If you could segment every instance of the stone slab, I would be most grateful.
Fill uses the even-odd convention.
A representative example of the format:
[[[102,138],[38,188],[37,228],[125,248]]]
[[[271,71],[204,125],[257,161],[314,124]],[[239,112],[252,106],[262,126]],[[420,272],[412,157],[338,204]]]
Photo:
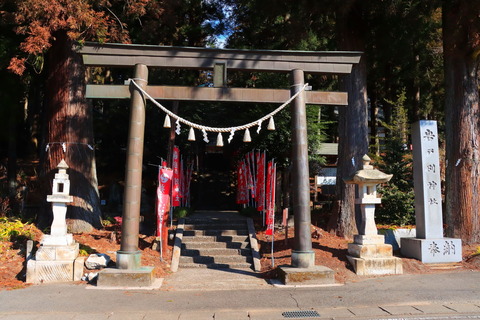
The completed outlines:
[[[41,245],[37,251],[35,255],[35,260],[40,261],[56,261],[54,260],[62,261],[73,260],[77,258],[79,253],[79,243],[74,243],[69,245]]]
[[[354,235],[354,243],[359,244],[383,244],[385,243],[385,239],[384,235]]]
[[[59,236],[55,235],[44,235],[41,241],[41,245],[55,245],[59,246],[70,245],[74,244],[73,235],[71,234],[68,234]]]
[[[75,265],[74,261],[43,261],[29,260],[27,264],[27,278],[26,282],[29,283],[39,284],[41,283],[64,282],[74,281]],[[82,269],[83,272],[83,266]]]
[[[42,320],[43,315],[36,313],[30,313],[16,312],[18,313],[0,314],[0,320]],[[72,317],[66,317],[61,319],[73,319],[73,315]],[[56,319],[52,317],[51,317],[50,319]]]
[[[407,228],[399,228],[397,229],[380,229],[378,230],[379,234],[381,234],[385,235],[385,243],[387,244],[391,244],[393,248],[393,250],[397,250],[400,249],[401,245],[401,238],[415,238],[416,236],[416,229],[414,228],[409,229]]]
[[[315,266],[308,268],[298,268],[288,265],[278,266],[278,271],[280,280],[286,285],[290,285],[301,284],[305,285],[316,284],[331,284],[335,283],[334,275],[335,273],[333,270],[324,266]]]
[[[116,318],[111,318],[111,313],[104,313],[92,312],[90,313],[79,313],[75,315],[74,320],[93,320],[91,319],[99,320],[103,320],[114,319]]]
[[[177,320],[193,320],[191,319],[200,320],[213,320],[214,318],[214,312],[212,311],[190,311],[188,312],[181,312],[178,316]]]
[[[427,304],[423,305],[412,305],[414,308],[419,310],[425,314],[440,314],[451,313],[452,310],[448,308],[441,304]]]
[[[377,316],[389,316],[389,313],[378,307],[349,307],[348,310],[354,315],[358,317],[366,316],[370,317]]]
[[[99,272],[97,283],[98,287],[151,287],[154,281],[153,271],[154,267],[143,267],[133,270],[125,269],[121,269],[107,268]]]
[[[317,312],[319,313],[321,318],[331,318],[335,319],[336,318],[341,318],[352,317],[355,315],[347,308],[317,308]]]
[[[145,316],[146,315],[139,311],[132,312],[134,311],[123,311],[119,312],[117,311],[113,311],[109,314],[108,319],[111,320],[144,320]],[[157,318],[160,319],[164,319],[162,318]],[[91,318],[90,318],[90,319],[94,320]]]
[[[83,275],[85,259],[85,257],[77,257],[74,261],[74,266],[73,281],[80,281]]]
[[[480,313],[480,307],[474,304],[458,303],[454,303],[450,304],[445,304],[445,307],[449,309],[453,310],[459,313]]]
[[[424,263],[441,263],[458,262],[462,261],[462,244],[461,239],[449,238],[423,239],[415,238],[401,238],[401,253],[405,256],[414,258],[423,262]]]
[[[393,250],[391,245],[387,244],[383,244],[363,245],[354,243],[350,243],[348,246],[348,255],[359,258],[388,258],[393,256]]]
[[[358,258],[347,255],[347,258],[352,266],[353,266],[354,270],[357,275],[375,275],[398,274],[403,274],[403,268],[401,259],[395,257],[387,258]]]
[[[144,316],[143,320],[160,320],[158,319],[165,320],[178,320],[179,318],[179,314],[177,313],[167,313],[164,311],[159,311],[157,312],[147,312]]]
[[[286,319],[282,314],[283,311],[289,311],[286,309],[284,310],[253,310],[249,311],[249,319],[252,320],[263,320],[267,319],[272,320],[284,320]]]
[[[403,306],[381,306],[382,309],[386,311],[392,315],[411,315],[422,314],[423,312],[411,306],[405,305],[401,305]]]
[[[234,310],[230,311],[218,311],[214,313],[214,319],[217,320],[245,320],[249,319],[249,316],[248,311],[239,311]]]

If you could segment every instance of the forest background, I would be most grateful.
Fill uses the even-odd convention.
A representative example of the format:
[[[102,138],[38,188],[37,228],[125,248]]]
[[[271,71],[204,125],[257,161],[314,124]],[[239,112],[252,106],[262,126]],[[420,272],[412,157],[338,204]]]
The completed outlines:
[[[131,74],[131,70],[97,68],[85,70],[74,48],[86,41],[224,48],[322,51],[327,50],[363,51],[362,61],[344,78],[308,75],[306,80],[314,89],[348,91],[349,107],[308,107],[310,149],[318,148],[318,141],[339,142],[336,198],[329,225],[339,236],[350,237],[355,233],[354,187],[345,185],[341,179],[358,170],[364,154],[369,153],[383,170],[397,177],[383,189],[387,201],[379,216],[401,223],[404,216],[413,215],[413,202],[409,124],[421,119],[438,120],[443,158],[445,223],[447,235],[462,238],[466,243],[480,242],[480,159],[478,61],[480,33],[480,2],[456,0],[327,1],[251,0],[125,0],[0,0],[0,106],[1,215],[36,219],[39,224],[47,224],[49,213],[42,209],[33,215],[24,210],[25,203],[42,203],[50,189],[51,178],[60,159],[65,156],[70,166],[74,203],[69,210],[70,229],[79,232],[101,227],[102,213],[98,188],[123,180],[128,117],[128,101],[86,101],[83,95],[84,83],[122,84]],[[249,122],[273,107],[268,105],[233,106],[228,104],[181,103],[178,111],[193,120],[212,126],[230,126]],[[239,139],[233,141],[232,149],[265,149],[288,169],[289,113],[283,112],[275,119],[278,130],[272,134],[262,133],[247,147]],[[158,157],[167,158],[168,131],[159,129],[163,119],[153,106],[147,108],[147,127],[144,162],[158,163]],[[210,73],[172,70],[153,70],[149,77],[150,84],[210,85]],[[271,88],[289,87],[287,76],[263,73],[229,73],[229,86]],[[204,146],[187,142],[185,133],[175,140],[183,149],[198,153]],[[317,170],[320,159],[312,156],[311,170]],[[386,128],[386,139],[379,140],[379,127]]]

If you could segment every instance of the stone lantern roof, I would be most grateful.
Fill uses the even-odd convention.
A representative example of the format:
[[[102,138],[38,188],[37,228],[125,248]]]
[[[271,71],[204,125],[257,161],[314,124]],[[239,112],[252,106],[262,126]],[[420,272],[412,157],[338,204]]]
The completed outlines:
[[[344,179],[345,183],[356,184],[367,184],[374,185],[384,183],[389,181],[393,176],[392,174],[387,174],[383,172],[373,168],[370,164],[371,159],[368,155],[364,155],[363,159],[363,169],[359,170],[352,176],[348,178]]]

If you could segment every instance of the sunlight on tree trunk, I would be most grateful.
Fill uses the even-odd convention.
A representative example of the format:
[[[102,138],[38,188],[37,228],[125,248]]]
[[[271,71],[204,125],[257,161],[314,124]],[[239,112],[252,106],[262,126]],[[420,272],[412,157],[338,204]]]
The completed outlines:
[[[361,159],[368,151],[367,101],[366,82],[366,68],[365,57],[362,57],[360,63],[353,67],[351,74],[344,77],[342,83],[342,91],[348,92],[348,106],[339,108],[339,147],[337,177],[337,202],[334,207],[334,211],[329,224],[329,229],[338,235],[347,238],[352,238],[357,231],[355,219],[355,185],[346,185],[343,180],[351,175],[361,167],[362,163]],[[364,51],[365,46],[364,39],[365,32],[361,26],[363,25],[359,1],[354,0],[345,5],[345,11],[340,10],[338,17],[338,28],[339,50],[353,50]]]
[[[70,232],[88,232],[95,228],[101,228],[101,215],[98,192],[98,185],[96,175],[94,151],[89,146],[93,147],[93,133],[92,110],[91,106],[87,104],[84,93],[85,75],[84,69],[80,56],[75,53],[72,48],[72,42],[68,40],[65,32],[59,32],[48,56],[48,72],[46,89],[47,121],[47,138],[46,142],[49,146],[44,158],[44,178],[51,183],[53,176],[57,171],[56,167],[63,158],[69,166],[68,172],[71,182],[70,194],[74,196],[74,201],[68,208],[67,219]]]
[[[446,91],[445,107],[446,127],[446,220],[448,236],[460,238],[466,243],[480,242],[480,152],[479,102],[478,55],[474,53],[479,50],[479,38],[480,28],[478,20],[480,5],[477,1],[445,1],[443,10],[445,79]]]

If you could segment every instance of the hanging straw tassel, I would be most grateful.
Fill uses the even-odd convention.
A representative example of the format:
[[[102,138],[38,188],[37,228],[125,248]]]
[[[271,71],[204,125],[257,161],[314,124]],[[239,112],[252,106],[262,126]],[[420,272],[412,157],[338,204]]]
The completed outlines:
[[[169,115],[167,114],[164,121],[163,127],[166,128],[171,128],[171,123]]]
[[[268,125],[267,130],[274,131],[275,129],[275,125],[273,117],[270,117],[270,119]]]
[[[195,133],[193,127],[191,127],[189,131],[188,140],[189,141],[193,141],[197,140],[195,138]]]
[[[251,142],[251,138],[250,133],[248,127],[245,131],[243,139],[243,142]]]
[[[223,137],[221,133],[219,131],[217,138],[216,146],[219,147],[223,147],[224,145],[223,141]]]

